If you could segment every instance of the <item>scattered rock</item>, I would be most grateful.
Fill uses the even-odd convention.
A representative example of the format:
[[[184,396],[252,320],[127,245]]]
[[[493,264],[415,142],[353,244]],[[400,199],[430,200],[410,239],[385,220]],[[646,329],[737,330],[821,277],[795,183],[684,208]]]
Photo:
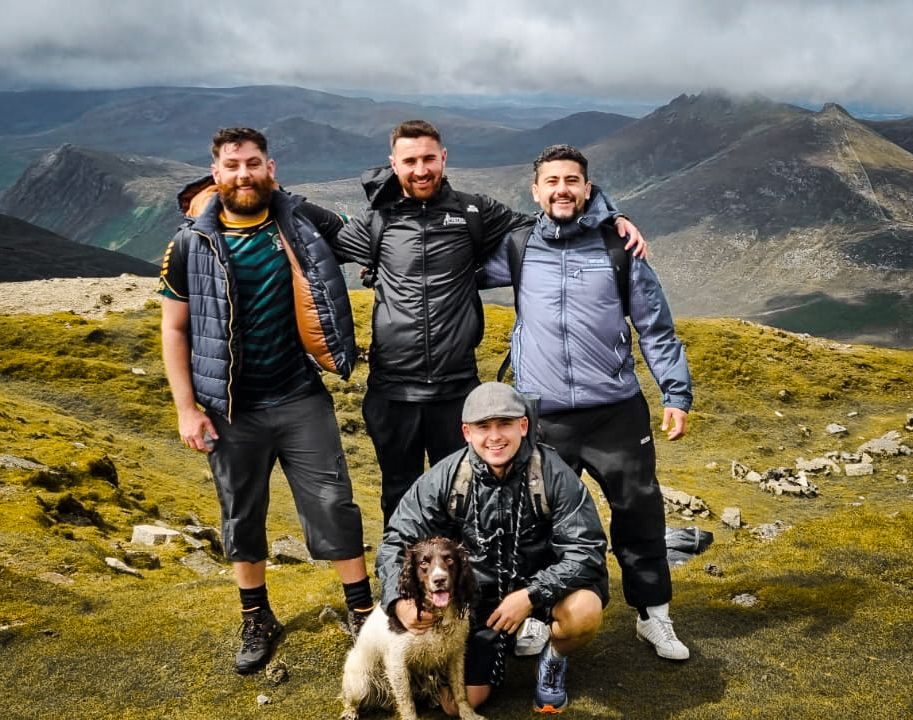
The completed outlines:
[[[717,471],[719,468],[718,462],[712,461],[705,465],[705,469],[709,470],[710,471]]]
[[[5,454],[0,454],[0,468],[34,470],[48,470],[48,466],[11,455]]]
[[[774,539],[790,527],[780,520],[777,520],[772,523],[768,523],[762,524],[750,529],[750,534],[757,539],[768,541]]]
[[[897,431],[890,431],[879,438],[868,441],[858,448],[856,452],[863,453],[870,453],[876,455],[890,456],[907,455],[913,454],[913,450],[900,442],[900,433]]]
[[[722,569],[718,566],[711,563],[705,564],[703,570],[708,574],[715,577],[722,577],[723,573]]]
[[[285,662],[281,660],[272,660],[267,666],[265,670],[265,677],[276,686],[289,680],[289,674],[287,666]]]
[[[721,521],[724,525],[733,529],[740,529],[742,524],[741,517],[740,508],[736,507],[727,507],[723,509],[721,516]]]
[[[844,435],[848,434],[847,428],[843,426],[836,423],[831,423],[826,426],[825,431],[830,435]]]
[[[312,563],[313,559],[310,554],[306,546],[302,541],[290,536],[283,536],[276,539],[272,544],[272,553],[274,558],[279,562],[292,564],[299,563]]]
[[[746,478],[747,474],[750,472],[750,468],[742,464],[737,461],[732,461],[731,466],[731,477],[735,479],[741,480]]]
[[[318,620],[322,625],[337,624],[344,625],[341,617],[335,609],[328,605],[325,605],[318,615]]]
[[[75,580],[68,576],[55,572],[45,572],[36,576],[41,580],[54,584],[61,585],[71,585],[75,584]]]
[[[897,474],[896,476],[895,474],[895,479],[899,482],[903,484],[907,484],[908,482],[908,476],[905,474]]]
[[[757,597],[749,593],[743,593],[733,597],[732,602],[737,605],[744,607],[754,607],[759,601]]]
[[[142,578],[142,574],[137,570],[130,567],[122,561],[116,558],[110,557],[106,557],[105,560],[106,565],[111,568],[116,572]]]
[[[267,705],[271,703],[270,697],[263,694],[259,694],[256,699],[258,706],[262,706]]]
[[[205,526],[198,523],[188,525],[183,528],[183,533],[197,539],[208,541],[214,553],[220,556],[224,556],[224,550],[219,532],[216,528],[209,526]]]
[[[904,427],[905,430],[909,431],[913,431],[913,412],[909,412],[906,416],[906,421]]]
[[[179,562],[200,575],[205,576],[219,574],[222,570],[221,566],[217,563],[203,550],[197,550],[179,559]]]
[[[87,449],[87,445],[83,443],[78,441],[74,441],[72,444],[74,448],[79,449]]]
[[[777,396],[780,401],[787,402],[791,400],[793,395],[791,391],[787,389],[780,389],[777,394]]]
[[[856,477],[874,474],[874,466],[870,463],[857,463],[855,464],[847,464],[844,466],[844,470],[847,477]]]
[[[143,376],[147,374],[147,373],[144,368],[137,367],[133,367],[132,369],[131,367],[131,371],[134,375]]]
[[[131,542],[135,544],[146,545],[154,545],[170,543],[181,535],[178,531],[154,525],[138,525],[133,527],[133,532]]]
[[[838,464],[828,457],[819,457],[809,460],[799,457],[796,461],[796,470],[801,471],[815,473],[821,473],[828,475],[832,473],[840,475],[840,468]]]
[[[161,568],[161,560],[157,555],[151,552],[142,550],[126,550],[124,559],[127,564],[134,568],[149,570],[157,569]]]
[[[810,437],[812,433],[811,428],[805,425],[799,424],[798,428],[801,434],[805,437]]]
[[[847,417],[849,418],[853,418],[858,416],[860,414],[856,411],[852,411],[847,413]]]

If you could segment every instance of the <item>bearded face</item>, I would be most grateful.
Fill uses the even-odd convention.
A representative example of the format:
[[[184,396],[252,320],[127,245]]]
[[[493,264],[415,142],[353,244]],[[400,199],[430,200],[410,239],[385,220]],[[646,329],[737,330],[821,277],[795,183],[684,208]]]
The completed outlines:
[[[219,193],[224,207],[231,212],[240,215],[259,215],[269,204],[273,183],[271,178],[250,178],[236,179],[232,182],[218,184]]]

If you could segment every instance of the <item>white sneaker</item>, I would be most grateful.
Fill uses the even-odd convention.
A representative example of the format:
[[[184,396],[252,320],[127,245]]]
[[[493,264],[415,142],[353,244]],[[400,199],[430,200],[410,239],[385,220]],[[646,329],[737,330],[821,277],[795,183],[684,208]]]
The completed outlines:
[[[548,625],[532,617],[528,617],[522,624],[516,634],[514,653],[518,656],[539,655],[550,639],[550,630]]]
[[[637,638],[653,645],[658,656],[673,660],[687,660],[690,656],[689,650],[677,637],[673,628],[673,624],[668,614],[668,603],[663,605],[645,608],[650,619],[642,620],[638,614],[636,625]]]

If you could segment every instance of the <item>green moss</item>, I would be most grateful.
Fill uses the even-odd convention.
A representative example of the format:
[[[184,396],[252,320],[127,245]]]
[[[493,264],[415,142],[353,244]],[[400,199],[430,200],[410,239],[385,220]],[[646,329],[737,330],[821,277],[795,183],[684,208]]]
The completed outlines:
[[[598,639],[571,661],[572,717],[710,720],[733,718],[903,717],[909,713],[909,638],[913,629],[913,565],[908,552],[913,530],[912,486],[894,480],[898,472],[913,476],[910,457],[878,458],[876,475],[864,479],[833,476],[818,479],[821,495],[814,499],[779,498],[729,478],[729,462],[739,460],[761,470],[834,449],[853,450],[864,440],[901,427],[912,405],[913,353],[856,346],[851,349],[731,319],[679,322],[696,383],[688,437],[670,444],[659,431],[658,394],[640,362],[641,379],[653,409],[661,483],[703,497],[715,515],[690,522],[715,532],[716,541],[704,556],[674,570],[676,630],[692,648],[693,658],[682,666],[662,661],[633,637],[634,616],[621,599],[617,568],[611,561],[613,599]],[[44,464],[49,471],[0,469],[0,682],[9,689],[4,709],[9,716],[89,718],[250,718],[273,714],[304,718],[334,718],[347,639],[339,627],[317,621],[325,604],[343,613],[342,591],[331,568],[290,566],[269,570],[270,598],[289,630],[276,654],[289,665],[290,682],[274,687],[262,674],[242,679],[230,669],[237,641],[237,592],[228,566],[222,575],[199,577],[178,562],[190,549],[181,543],[154,548],[164,565],[138,578],[112,574],[104,557],[122,557],[134,524],[160,519],[180,529],[192,514],[206,524],[218,525],[218,506],[205,458],[180,446],[158,349],[158,310],[88,322],[72,315],[0,318],[0,446],[3,452]],[[367,368],[362,362],[349,382],[326,376],[344,432],[343,442],[370,546],[380,541],[379,473],[360,415]],[[512,660],[507,685],[485,709],[489,717],[528,718],[532,689],[531,664]],[[486,307],[487,335],[478,352],[481,376],[492,380],[505,352],[514,314],[510,308]],[[278,469],[273,477],[269,537],[301,533],[289,490]],[[734,504],[752,526],[780,518],[794,527],[770,543],[721,527],[717,515]],[[371,291],[352,292],[359,348],[370,347]],[[823,428],[830,421],[848,425],[850,437],[829,438]],[[66,521],[78,503],[99,524]],[[759,604],[747,609],[731,602],[738,593],[754,593]],[[723,569],[721,578],[703,572],[708,561]],[[272,705],[258,709],[256,695],[270,695]],[[604,518],[609,509],[595,491]]]

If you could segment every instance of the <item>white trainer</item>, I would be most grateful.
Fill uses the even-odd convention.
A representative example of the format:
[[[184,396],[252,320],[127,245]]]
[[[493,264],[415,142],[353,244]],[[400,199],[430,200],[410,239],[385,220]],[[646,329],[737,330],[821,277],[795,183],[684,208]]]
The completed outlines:
[[[539,655],[550,639],[550,629],[548,625],[532,617],[527,617],[517,632],[514,651],[517,656]]]
[[[690,657],[689,649],[677,638],[668,611],[669,603],[663,605],[645,608],[650,619],[642,620],[638,614],[636,625],[636,634],[639,639],[652,644],[657,654],[666,659],[683,661]]]

